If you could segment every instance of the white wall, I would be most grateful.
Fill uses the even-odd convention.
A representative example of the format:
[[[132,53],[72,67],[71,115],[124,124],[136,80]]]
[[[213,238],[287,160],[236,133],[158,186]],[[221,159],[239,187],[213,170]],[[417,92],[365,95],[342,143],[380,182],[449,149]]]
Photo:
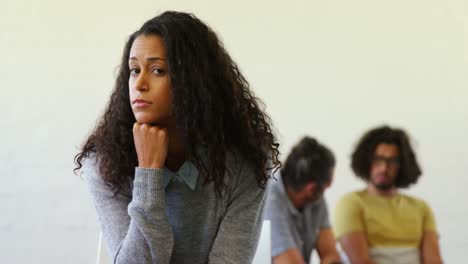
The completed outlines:
[[[0,6],[0,56],[1,122],[0,175],[2,179],[0,190],[0,258],[2,263],[90,263],[95,259],[98,229],[94,212],[83,182],[72,173],[74,154],[104,107],[110,91],[126,37],[147,19],[166,9],[192,11],[216,30],[260,97],[264,100],[278,130],[284,153],[304,134],[315,136],[333,149],[338,159],[336,181],[327,195],[332,208],[340,195],[364,185],[353,177],[349,167],[349,155],[356,140],[367,128],[386,123],[406,128],[413,138],[424,173],[420,183],[408,192],[425,199],[433,206],[441,236],[442,252],[446,263],[459,263],[466,258],[468,232],[465,226],[468,221],[467,199],[468,169],[468,76],[468,3],[462,0],[380,1],[376,0],[282,1],[211,1],[81,1],[26,0],[22,1],[1,1]]]

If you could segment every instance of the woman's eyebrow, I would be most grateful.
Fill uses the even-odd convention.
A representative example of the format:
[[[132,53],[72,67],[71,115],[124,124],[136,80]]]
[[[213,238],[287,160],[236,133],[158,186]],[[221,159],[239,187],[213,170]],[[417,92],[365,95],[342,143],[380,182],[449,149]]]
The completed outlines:
[[[165,61],[165,59],[158,57],[150,57],[145,59],[148,61],[156,61],[158,60]],[[131,57],[130,59],[129,57],[129,61],[137,61],[139,60],[135,57]]]

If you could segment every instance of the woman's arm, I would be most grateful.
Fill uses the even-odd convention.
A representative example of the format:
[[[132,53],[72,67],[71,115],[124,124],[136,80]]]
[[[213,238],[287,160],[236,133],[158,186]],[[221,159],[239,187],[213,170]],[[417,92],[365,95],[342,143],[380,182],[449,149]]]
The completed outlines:
[[[102,233],[108,247],[108,251],[114,263],[169,263],[171,258],[173,243],[173,233],[166,216],[164,188],[162,182],[163,170],[157,169],[148,169],[136,168],[132,198],[121,194],[114,194],[108,185],[104,183],[100,176],[96,165],[87,160],[83,170],[98,216]]]
[[[232,193],[227,206],[227,211],[219,227],[216,238],[209,255],[209,263],[221,263],[225,264],[234,263],[234,264],[251,263],[256,251],[263,221],[263,207],[265,195],[265,190],[259,187],[252,170],[246,168],[238,174],[239,179]]]

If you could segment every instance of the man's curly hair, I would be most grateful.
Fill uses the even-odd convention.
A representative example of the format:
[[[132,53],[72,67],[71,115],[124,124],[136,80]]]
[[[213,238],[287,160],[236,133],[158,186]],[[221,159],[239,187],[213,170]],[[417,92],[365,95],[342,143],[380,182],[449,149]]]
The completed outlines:
[[[406,188],[417,182],[421,174],[421,170],[419,166],[414,152],[411,146],[408,135],[402,129],[394,128],[387,126],[381,126],[368,131],[358,142],[355,150],[352,154],[351,163],[351,167],[356,175],[367,182],[370,176],[369,174],[372,161],[376,148],[380,143],[391,144],[395,144],[399,150],[399,159],[400,165],[398,175],[395,181],[395,186],[398,188]]]

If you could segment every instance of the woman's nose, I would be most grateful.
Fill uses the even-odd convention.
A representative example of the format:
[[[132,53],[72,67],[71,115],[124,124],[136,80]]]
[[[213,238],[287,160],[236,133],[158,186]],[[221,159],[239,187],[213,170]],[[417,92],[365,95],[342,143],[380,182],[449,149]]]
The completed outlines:
[[[135,83],[134,84],[135,89],[140,92],[149,90],[149,87],[147,79],[144,73],[143,72],[139,74],[137,79]]]

